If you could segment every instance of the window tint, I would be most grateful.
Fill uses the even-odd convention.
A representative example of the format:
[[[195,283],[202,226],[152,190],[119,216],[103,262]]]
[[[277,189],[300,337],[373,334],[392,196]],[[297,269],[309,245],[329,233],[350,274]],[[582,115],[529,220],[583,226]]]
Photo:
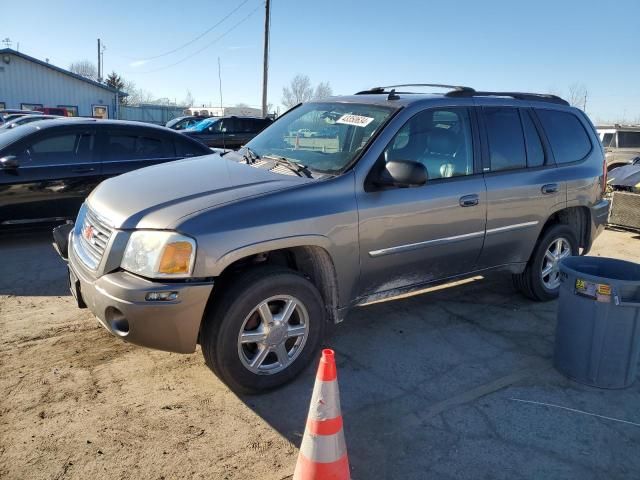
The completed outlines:
[[[614,134],[612,133],[606,133],[603,135],[602,142],[603,146],[605,147],[609,147],[611,144],[614,137]]]
[[[581,123],[576,116],[570,113],[566,112],[552,110],[536,109],[536,112],[542,124],[554,155],[557,163],[568,163],[580,160],[588,154],[591,148],[591,143],[585,130]]]
[[[69,134],[68,135],[56,136],[42,140],[33,144],[31,148],[32,153],[38,154],[57,153],[73,153],[75,147],[77,134]]]
[[[640,131],[636,132],[624,131],[618,131],[618,148],[640,148]]]
[[[166,151],[163,140],[156,138],[145,136],[131,135],[114,133],[109,135],[105,155],[106,159],[114,161],[121,160],[149,159],[166,158],[172,156]]]
[[[473,174],[473,158],[472,137],[468,113],[466,109],[433,109],[421,112],[410,119],[398,132],[390,143],[385,152],[385,160],[410,160],[419,162],[426,166],[429,180],[468,175]]]
[[[521,116],[524,130],[527,149],[527,167],[536,167],[544,165],[545,161],[545,156],[543,146],[535,125],[532,120],[528,111],[521,111]]]
[[[90,155],[93,148],[94,136],[90,134],[74,133],[67,133],[63,134],[50,136],[38,140],[18,155],[20,163],[28,166],[61,165],[78,163],[91,160]]]
[[[179,157],[188,157],[206,155],[212,152],[208,151],[206,147],[200,147],[186,140],[180,139],[176,139],[176,155]]]
[[[523,168],[526,166],[526,159],[524,138],[520,120],[518,110],[514,108],[483,108],[483,112],[486,126],[489,145],[490,161],[491,171],[499,171]]]

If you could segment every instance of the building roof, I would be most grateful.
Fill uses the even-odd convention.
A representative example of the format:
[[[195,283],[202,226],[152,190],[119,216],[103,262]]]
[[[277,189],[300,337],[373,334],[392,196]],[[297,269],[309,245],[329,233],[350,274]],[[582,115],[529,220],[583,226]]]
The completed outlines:
[[[117,93],[121,96],[128,96],[126,92],[119,91],[107,85],[87,78],[51,64],[17,51],[10,48],[0,49],[0,55],[8,54],[17,56],[23,59],[43,66],[76,79],[104,89],[112,93]]]

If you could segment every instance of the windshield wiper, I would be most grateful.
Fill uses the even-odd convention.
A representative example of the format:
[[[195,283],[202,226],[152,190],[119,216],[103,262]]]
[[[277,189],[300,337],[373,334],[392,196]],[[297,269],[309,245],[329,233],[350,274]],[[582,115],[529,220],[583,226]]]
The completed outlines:
[[[274,160],[278,164],[282,165],[288,168],[299,176],[305,176],[308,178],[313,178],[311,171],[304,165],[300,163],[292,161],[287,158],[282,156],[272,155],[264,155],[263,158],[268,158]]]
[[[255,163],[255,161],[260,159],[260,156],[249,147],[247,146],[243,146],[245,153],[241,154],[246,163],[249,164]]]

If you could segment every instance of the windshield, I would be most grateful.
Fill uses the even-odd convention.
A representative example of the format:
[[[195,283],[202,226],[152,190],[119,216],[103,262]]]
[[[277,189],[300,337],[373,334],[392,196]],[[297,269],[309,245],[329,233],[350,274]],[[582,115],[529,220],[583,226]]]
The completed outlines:
[[[369,140],[393,112],[392,108],[368,104],[336,103],[310,103],[304,104],[285,115],[253,139],[246,145],[257,155],[263,157],[267,156],[283,157],[294,162],[302,164],[313,170],[329,173],[336,173],[344,169],[366,145]]]
[[[200,121],[190,127],[185,129],[185,130],[190,131],[202,132],[215,123],[220,119],[212,118],[207,118],[205,119]]]

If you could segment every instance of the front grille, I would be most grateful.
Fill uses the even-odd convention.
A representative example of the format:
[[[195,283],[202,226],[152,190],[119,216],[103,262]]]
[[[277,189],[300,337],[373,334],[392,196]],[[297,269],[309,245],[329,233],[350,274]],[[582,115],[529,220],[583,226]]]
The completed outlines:
[[[96,269],[103,257],[109,240],[113,232],[112,228],[102,219],[88,208],[84,208],[84,216],[81,220],[81,228],[76,230],[76,238],[78,247],[78,252],[83,262],[92,269]]]

